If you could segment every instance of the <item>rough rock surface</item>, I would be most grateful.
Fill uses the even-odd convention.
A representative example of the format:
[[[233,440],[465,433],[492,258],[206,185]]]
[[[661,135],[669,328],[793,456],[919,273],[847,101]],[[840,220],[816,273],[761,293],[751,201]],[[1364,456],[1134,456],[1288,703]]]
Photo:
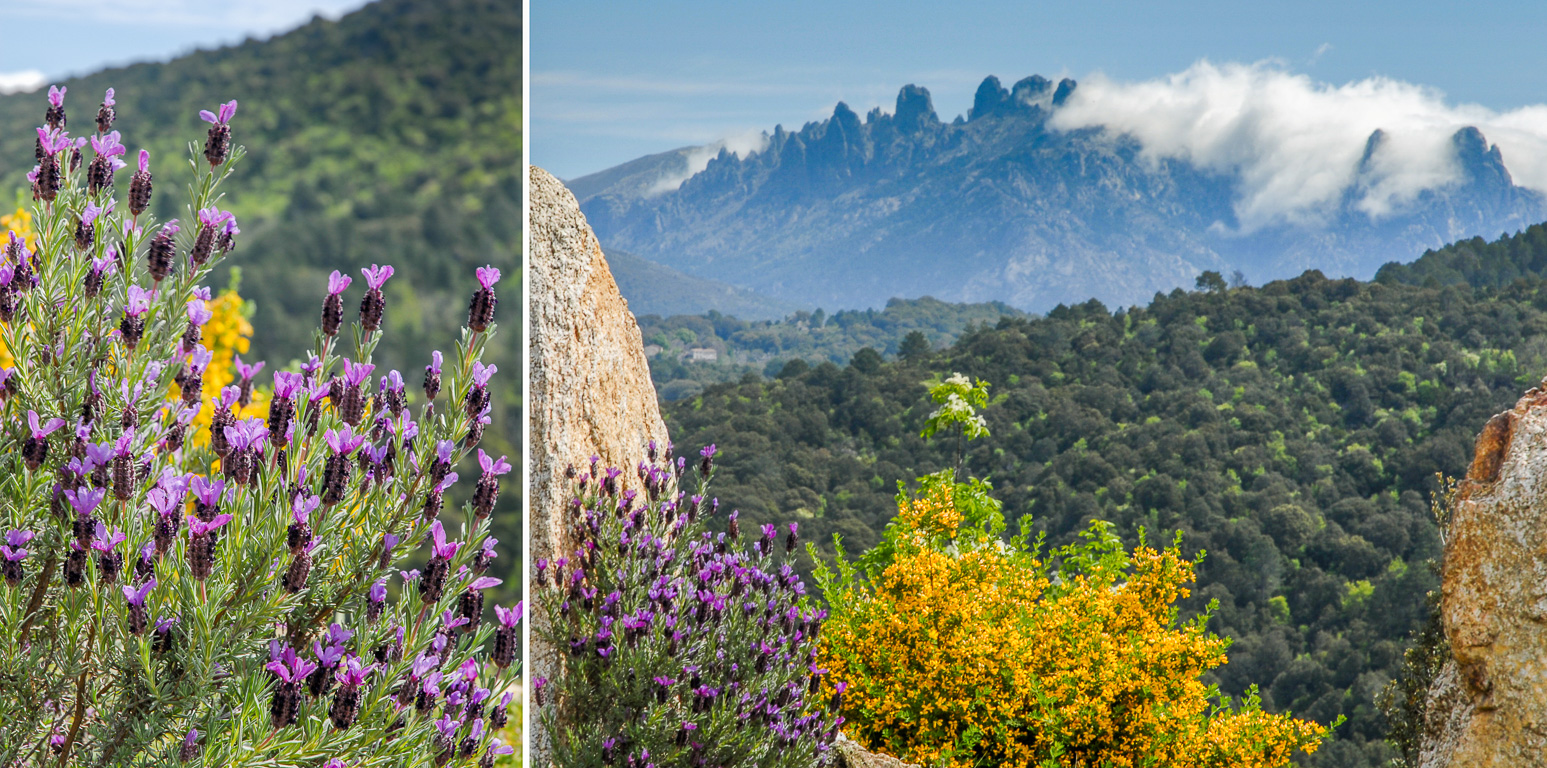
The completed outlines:
[[[834,750],[838,754],[837,768],[918,768],[913,764],[907,763],[895,757],[870,752],[841,732],[833,744]]]
[[[531,403],[528,440],[530,448],[529,527],[531,557],[553,559],[573,550],[563,530],[562,510],[572,490],[564,472],[568,466],[582,467],[596,454],[605,466],[632,467],[644,459],[647,442],[667,440],[637,323],[619,292],[599,245],[573,195],[552,175],[533,165],[530,174],[530,246],[528,255],[530,290],[529,382]],[[540,642],[535,625],[531,640],[530,675],[550,677],[556,650]],[[548,766],[552,751],[540,728],[531,730],[533,766]]]
[[[1485,768],[1547,764],[1547,391],[1532,389],[1512,409],[1492,418],[1478,438],[1474,460],[1452,510],[1445,544],[1441,612],[1453,658],[1437,678],[1429,693],[1427,733],[1420,760],[1422,768]]]

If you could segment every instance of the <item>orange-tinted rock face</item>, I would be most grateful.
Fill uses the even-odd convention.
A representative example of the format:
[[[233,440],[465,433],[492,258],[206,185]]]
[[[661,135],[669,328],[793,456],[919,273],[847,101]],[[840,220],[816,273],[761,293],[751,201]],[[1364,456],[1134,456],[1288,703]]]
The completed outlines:
[[[645,458],[646,445],[653,439],[663,446],[667,440],[637,323],[619,292],[597,241],[571,193],[556,178],[534,166],[530,172],[529,322],[530,472],[529,504],[530,558],[551,559],[573,553],[573,542],[566,539],[562,514],[572,491],[564,470],[572,465],[582,472],[588,471],[591,455],[599,456],[601,465],[632,468]],[[555,650],[542,644],[533,627],[529,677],[551,677]],[[533,766],[549,764],[549,746],[540,727],[531,731]],[[625,470],[625,482],[635,474]]]
[[[1429,729],[1420,764],[1426,768],[1547,765],[1547,397],[1533,389],[1512,410],[1491,418],[1477,440],[1475,456],[1452,511],[1446,538],[1441,610],[1453,658],[1431,688]]]

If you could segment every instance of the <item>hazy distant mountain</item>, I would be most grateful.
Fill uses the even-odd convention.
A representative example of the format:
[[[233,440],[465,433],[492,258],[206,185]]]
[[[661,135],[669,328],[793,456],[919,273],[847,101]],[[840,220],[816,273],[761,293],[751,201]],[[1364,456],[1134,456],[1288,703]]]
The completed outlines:
[[[1374,221],[1356,206],[1353,194],[1317,225],[1277,225],[1242,235],[1233,209],[1239,181],[1229,175],[1201,170],[1184,161],[1143,157],[1137,140],[1097,129],[1055,131],[1047,122],[1074,92],[1076,83],[1030,77],[1005,90],[994,77],[984,80],[968,118],[941,123],[924,88],[903,87],[892,114],[874,110],[863,118],[839,102],[831,118],[791,132],[777,126],[761,151],[740,155],[724,150],[674,189],[669,188],[688,166],[691,148],[654,155],[569,182],[602,242],[698,277],[719,280],[787,300],[830,309],[882,306],[888,298],[929,294],[949,301],[1002,300],[1033,311],[1094,297],[1113,305],[1146,304],[1155,292],[1191,285],[1201,270],[1242,271],[1253,283],[1296,275],[1308,268],[1367,279],[1386,261],[1409,261],[1427,249],[1478,235],[1493,237],[1547,218],[1547,198],[1513,183],[1500,152],[1476,129],[1460,130],[1451,138],[1461,181],[1420,194],[1396,213]],[[1367,161],[1387,138],[1379,130],[1368,138]]]
[[[637,316],[651,315],[700,315],[713,310],[745,320],[778,320],[806,306],[769,298],[748,290],[712,280],[694,277],[614,248],[607,248],[605,254],[612,274],[631,311]]]

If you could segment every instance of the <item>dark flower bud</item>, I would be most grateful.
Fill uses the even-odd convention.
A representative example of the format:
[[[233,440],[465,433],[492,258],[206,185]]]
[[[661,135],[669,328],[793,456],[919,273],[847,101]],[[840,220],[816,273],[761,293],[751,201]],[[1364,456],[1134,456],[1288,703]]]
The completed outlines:
[[[385,303],[381,288],[394,271],[392,266],[379,267],[373,264],[372,267],[363,270],[367,283],[368,289],[362,300],[360,307],[360,320],[363,330],[368,334],[379,329],[384,311]]]
[[[171,551],[174,539],[180,528],[181,516],[177,514],[161,515],[157,521],[154,533],[157,555],[164,555]]]
[[[10,285],[0,286],[0,321],[8,323],[12,322],[17,311],[20,307],[19,300],[14,284]]]
[[[458,599],[458,615],[469,620],[462,628],[465,633],[475,631],[483,612],[485,597],[482,590],[471,588],[464,590]]]
[[[441,513],[443,506],[443,496],[438,487],[430,490],[427,494],[422,509],[422,517],[425,522],[433,521]]]
[[[444,590],[445,581],[449,571],[449,561],[443,557],[433,556],[427,563],[419,579],[419,589],[422,603],[432,604],[440,600]]]
[[[211,167],[220,166],[228,157],[230,145],[230,129],[228,125],[216,124],[211,126],[208,132],[204,154]]]
[[[148,270],[153,279],[158,283],[168,277],[174,272],[176,263],[175,254],[175,244],[174,235],[179,231],[175,220],[163,227],[151,241],[148,247]],[[193,346],[186,343],[185,347]]]
[[[281,680],[275,689],[270,709],[272,726],[276,729],[286,727],[294,723],[298,716],[301,699],[300,681]]]
[[[132,351],[136,348],[143,335],[144,328],[143,319],[136,315],[124,314],[119,327],[125,346]]]
[[[25,576],[25,572],[22,559],[13,560],[9,558],[0,557],[0,575],[8,586],[14,587],[20,584]]]
[[[116,582],[122,570],[123,562],[123,554],[115,550],[98,553],[99,582],[105,585],[110,585]]]
[[[77,588],[84,584],[87,561],[87,550],[79,548],[78,544],[73,544],[70,552],[66,559],[64,574],[64,581],[68,587]]]
[[[47,202],[53,202],[57,196],[62,184],[61,170],[56,156],[50,154],[43,157],[39,164],[34,189],[35,196]]]
[[[329,716],[335,728],[342,730],[346,730],[353,725],[358,715],[360,706],[361,692],[358,685],[343,685],[335,693],[333,702],[329,710]]]
[[[312,559],[309,548],[304,548],[293,555],[291,563],[283,579],[282,586],[285,591],[292,594],[297,593],[305,588],[312,565]]]
[[[143,603],[138,604],[130,603],[128,611],[128,628],[131,634],[137,636],[143,635],[146,631],[148,623],[148,618]]]
[[[24,462],[30,470],[37,471],[47,458],[48,445],[46,437],[30,436],[23,443],[21,454]]]
[[[152,195],[152,175],[148,168],[149,152],[141,149],[140,156],[139,169],[132,175],[128,195],[128,204],[132,215],[136,217],[148,209]]]
[[[99,133],[106,133],[110,131],[116,118],[114,95],[114,90],[109,88],[96,116],[96,126]]]
[[[202,223],[192,248],[189,254],[190,261],[197,266],[201,266],[208,261],[214,251],[216,233],[215,228],[207,223]]]
[[[347,455],[339,454],[333,454],[328,457],[324,466],[323,481],[321,497],[323,505],[331,506],[343,500],[351,474],[352,465]]]
[[[77,220],[74,232],[74,244],[78,250],[86,251],[91,249],[94,243],[95,227],[92,220],[83,217]]]
[[[86,173],[87,191],[88,195],[96,195],[106,190],[111,190],[114,184],[114,174],[113,157],[98,153],[89,165]],[[71,172],[75,170],[78,165],[79,150],[75,151],[71,158]]]

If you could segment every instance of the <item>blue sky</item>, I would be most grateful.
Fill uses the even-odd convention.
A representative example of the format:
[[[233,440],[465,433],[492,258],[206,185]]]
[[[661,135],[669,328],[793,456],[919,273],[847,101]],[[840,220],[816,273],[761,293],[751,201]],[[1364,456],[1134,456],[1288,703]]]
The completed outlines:
[[[299,26],[318,14],[332,19],[366,4],[365,0],[0,0],[0,29],[6,30],[0,50],[0,91],[10,92],[111,66],[146,61],[167,60],[192,50],[240,42],[250,36],[261,38]]]
[[[1087,77],[1097,72],[1116,82],[1146,81],[1187,70],[1199,62],[1259,64],[1335,87],[1377,76],[1423,87],[1446,106],[1477,105],[1500,113],[1547,101],[1546,2],[1441,3],[1432,0],[1209,2],[1130,0],[952,2],[905,0],[883,3],[799,0],[754,3],[669,0],[641,4],[595,0],[533,0],[531,7],[531,159],[563,178],[574,178],[648,153],[825,118],[839,99],[863,113],[875,105],[891,110],[898,87],[911,82],[928,87],[943,120],[965,112],[982,77],[996,73],[1007,85],[1026,75]]]

